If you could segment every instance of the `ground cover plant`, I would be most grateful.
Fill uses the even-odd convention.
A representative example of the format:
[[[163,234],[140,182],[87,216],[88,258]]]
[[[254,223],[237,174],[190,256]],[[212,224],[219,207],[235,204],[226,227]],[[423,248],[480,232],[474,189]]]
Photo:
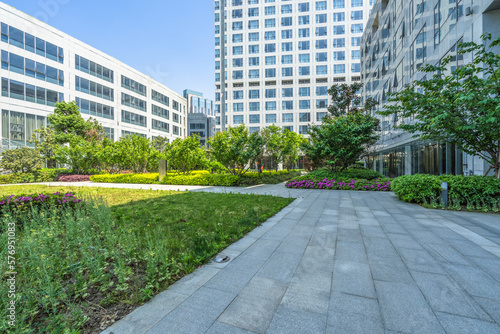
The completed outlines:
[[[95,188],[45,187],[38,185],[24,186],[0,186],[0,197],[33,194],[71,193],[78,199],[83,199],[82,206],[72,208],[54,205],[31,207],[31,216],[16,231],[16,296],[17,326],[10,329],[5,321],[0,324],[0,332],[19,333],[96,333],[150,298],[177,280],[205,263],[217,253],[290,203],[291,199],[252,195],[199,193]],[[0,226],[5,226],[14,219],[11,207],[3,207],[0,216]],[[5,279],[0,282],[0,303],[8,305],[8,284]],[[10,271],[6,260],[0,262],[1,273]],[[0,233],[0,244],[7,245],[7,233]],[[3,259],[7,259],[7,247],[2,247],[0,253]],[[1,308],[0,316],[6,319],[7,309]]]
[[[433,175],[418,174],[402,176],[394,179],[392,185],[393,190],[401,201],[417,203],[432,208],[444,208],[443,204],[440,199],[442,189],[441,185],[443,181],[448,183],[449,209],[458,210],[479,211],[496,213],[500,212],[500,180],[494,177],[450,175],[443,175],[439,176]]]

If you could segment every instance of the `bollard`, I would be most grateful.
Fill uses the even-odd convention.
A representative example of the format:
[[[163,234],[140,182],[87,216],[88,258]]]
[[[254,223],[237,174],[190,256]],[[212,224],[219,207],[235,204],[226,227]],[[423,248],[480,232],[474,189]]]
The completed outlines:
[[[448,183],[446,182],[442,182],[441,187],[442,188],[441,197],[442,202],[445,208],[448,208],[449,203],[448,194]]]

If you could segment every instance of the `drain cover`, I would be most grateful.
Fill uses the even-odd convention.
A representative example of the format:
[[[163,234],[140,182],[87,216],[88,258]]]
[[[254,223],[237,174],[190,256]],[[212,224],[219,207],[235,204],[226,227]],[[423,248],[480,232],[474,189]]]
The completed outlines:
[[[230,257],[228,256],[220,255],[222,256],[217,256],[213,261],[217,263],[225,263],[229,261],[230,261]]]

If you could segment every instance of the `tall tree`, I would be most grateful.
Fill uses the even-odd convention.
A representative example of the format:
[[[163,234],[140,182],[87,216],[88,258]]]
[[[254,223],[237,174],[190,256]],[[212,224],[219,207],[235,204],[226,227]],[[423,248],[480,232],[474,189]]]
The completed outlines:
[[[305,142],[305,138],[301,135],[287,129],[285,129],[282,134],[282,159],[284,167],[288,170],[290,170],[298,159],[301,152],[301,145]]]
[[[283,133],[281,128],[274,125],[272,125],[267,127],[262,130],[262,136],[265,142],[265,155],[271,158],[275,162],[275,166],[276,172],[278,169],[278,164],[282,162],[283,146],[283,139],[282,135]]]
[[[415,138],[447,141],[454,144],[468,154],[479,156],[490,164],[497,178],[500,178],[500,75],[500,55],[491,49],[500,46],[500,36],[491,42],[491,34],[482,35],[483,43],[477,44],[473,42],[459,43],[457,50],[458,55],[473,53],[473,61],[469,63],[458,67],[450,72],[448,68],[456,58],[450,56],[446,58],[438,65],[427,65],[421,68],[422,72],[432,74],[432,78],[415,81],[402,91],[391,94],[389,101],[395,103],[387,106],[380,114],[386,116],[395,114],[405,118],[415,117],[416,122],[407,122],[396,127],[414,134]]]
[[[200,140],[199,136],[191,136],[184,139],[179,138],[175,140],[170,144],[167,152],[166,153],[166,158],[170,166],[180,172],[186,174],[197,168],[207,165],[208,161],[205,150],[200,145]]]
[[[362,83],[352,83],[351,85],[347,84],[333,85],[328,91],[328,93],[331,97],[332,103],[328,107],[328,112],[330,113],[330,117],[336,117],[345,115],[351,112],[362,111],[371,111],[377,103],[374,99],[368,98],[362,107],[362,100],[359,92],[362,87]]]
[[[30,143],[34,144],[36,149],[46,161],[48,167],[55,167],[55,159],[56,151],[59,146],[57,143],[55,136],[54,131],[51,127],[45,127],[40,129],[36,129],[32,135],[32,139]]]

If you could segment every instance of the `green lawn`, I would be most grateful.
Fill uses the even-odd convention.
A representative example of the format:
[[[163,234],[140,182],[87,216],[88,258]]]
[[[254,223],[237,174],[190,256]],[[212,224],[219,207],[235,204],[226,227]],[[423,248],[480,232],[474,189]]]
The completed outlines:
[[[45,332],[56,333],[98,333],[101,325],[107,326],[193,270],[207,262],[216,254],[292,202],[292,199],[251,195],[94,188],[30,186],[0,186],[0,195],[64,192],[73,191],[79,198],[85,198],[88,205],[75,212],[47,209],[23,223],[17,232],[16,254],[17,328],[0,327],[0,332],[7,331],[14,333]],[[9,302],[6,280],[0,282],[0,300],[4,306]],[[7,272],[7,247],[2,247],[0,266],[2,273]],[[3,212],[0,223],[5,224],[14,217]],[[7,245],[7,237],[4,232],[0,237],[2,245]],[[7,316],[5,306],[0,312],[3,318]]]

